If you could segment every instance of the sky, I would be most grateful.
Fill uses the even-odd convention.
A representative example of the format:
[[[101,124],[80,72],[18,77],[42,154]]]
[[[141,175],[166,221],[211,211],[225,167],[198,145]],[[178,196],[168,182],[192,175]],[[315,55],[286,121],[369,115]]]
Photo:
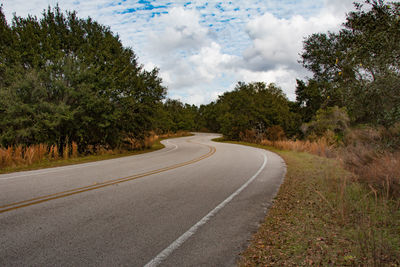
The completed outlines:
[[[305,79],[312,76],[298,63],[304,38],[318,32],[337,31],[345,20],[346,13],[353,9],[353,0],[280,0],[211,1],[201,0],[186,1],[154,0],[58,0],[0,0],[7,19],[10,24],[14,13],[25,18],[28,14],[40,17],[43,10],[49,6],[53,7],[58,3],[61,10],[76,11],[81,18],[91,17],[102,24],[109,26],[113,32],[119,36],[124,46],[132,48],[145,69],[150,70],[157,67],[164,86],[168,87],[168,97],[194,105],[206,104],[217,99],[223,92],[233,90],[238,81],[274,83],[280,87],[290,100],[295,100],[296,79]]]

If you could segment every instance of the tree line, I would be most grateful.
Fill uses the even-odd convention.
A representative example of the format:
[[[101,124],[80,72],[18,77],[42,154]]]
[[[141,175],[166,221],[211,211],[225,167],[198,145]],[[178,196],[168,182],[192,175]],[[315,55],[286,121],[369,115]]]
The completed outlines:
[[[166,89],[161,83],[157,68],[146,72],[139,63],[133,50],[122,45],[118,35],[113,34],[110,29],[90,19],[79,19],[75,12],[62,13],[58,6],[53,9],[49,8],[40,19],[30,16],[23,18],[14,16],[11,27],[7,22],[0,8],[0,145],[7,146],[21,144],[27,145],[40,143],[59,144],[62,148],[64,143],[73,141],[83,148],[89,145],[102,145],[113,147],[121,145],[126,138],[143,138],[149,131],[153,130],[159,106],[166,94]]]
[[[328,129],[339,135],[347,124],[366,124],[390,127],[400,121],[400,4],[366,0],[364,4],[356,3],[353,11],[347,14],[346,20],[339,32],[317,33],[305,38],[301,61],[302,65],[314,75],[308,81],[297,80],[296,101],[289,101],[278,85],[259,82],[247,83],[239,82],[233,91],[225,93],[212,103],[198,107],[166,98],[167,89],[163,85],[157,69],[147,71],[138,63],[134,50],[123,46],[118,36],[106,27],[89,18],[85,19],[78,18],[75,12],[61,12],[58,6],[44,11],[41,18],[29,16],[25,18],[14,16],[12,24],[8,24],[0,8],[0,146],[40,144],[57,144],[62,147],[65,142],[74,141],[82,148],[92,145],[103,145],[111,148],[121,146],[128,139],[143,140],[150,131],[167,132],[186,130],[219,132],[229,139],[241,139],[249,130],[256,135],[272,138],[302,138],[314,134],[321,135]]]
[[[300,63],[314,75],[307,80],[297,80],[296,93],[296,101],[290,102],[276,85],[260,83],[238,83],[234,91],[223,94],[218,100],[208,105],[200,107],[204,125],[210,130],[220,132],[230,139],[238,139],[247,130],[251,130],[256,135],[267,137],[279,128],[284,131],[286,137],[299,138],[320,137],[330,130],[338,139],[349,125],[366,125],[389,128],[400,124],[400,2],[386,3],[382,0],[367,0],[362,3],[354,3],[355,9],[347,14],[345,22],[338,32],[316,33],[304,39]]]
[[[305,38],[301,62],[305,68],[313,72],[313,77],[307,81],[298,80],[296,92],[299,111],[304,121],[308,122],[313,119],[318,110],[336,106],[345,108],[353,124],[361,124],[382,125],[388,128],[400,120],[400,2],[386,3],[382,0],[368,0],[364,3],[355,3],[355,10],[347,14],[346,21],[338,33],[317,33]]]

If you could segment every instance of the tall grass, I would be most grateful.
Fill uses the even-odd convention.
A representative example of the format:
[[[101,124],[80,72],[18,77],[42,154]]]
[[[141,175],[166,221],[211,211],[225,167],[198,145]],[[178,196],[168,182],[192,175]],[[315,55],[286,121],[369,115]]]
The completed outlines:
[[[125,145],[128,149],[135,150],[142,150],[147,148],[151,148],[155,142],[159,139],[159,137],[155,132],[151,131],[150,133],[146,135],[143,139],[139,139],[127,137],[125,140]]]
[[[175,132],[170,132],[164,133],[159,135],[159,138],[163,139],[168,138],[180,137],[189,136],[191,135],[191,133],[186,131],[179,131]]]
[[[332,216],[331,220],[342,234],[334,238],[351,240],[350,244],[345,246],[350,248],[345,260],[345,265],[383,266],[392,263],[397,267],[399,254],[398,247],[400,242],[398,234],[399,226],[398,220],[400,216],[400,126],[398,125],[389,129],[368,127],[353,129],[349,129],[345,134],[340,143],[329,133],[319,139],[305,140],[269,140],[258,136],[251,132],[242,134],[243,141],[265,145],[286,151],[306,152],[320,156],[333,158],[337,168],[329,168],[329,172],[315,177],[309,176],[305,183],[323,182],[319,189],[313,186],[307,191],[310,195],[316,196],[320,199],[321,209],[325,209],[324,216]],[[352,176],[338,175],[334,172],[342,167],[351,172]],[[320,219],[320,215],[312,214],[317,217],[311,224]],[[298,168],[307,168],[303,166]],[[321,165],[321,169],[325,167]]]
[[[332,137],[330,132],[315,141],[305,140],[287,140],[283,137],[273,141],[257,136],[254,131],[247,131],[241,135],[242,141],[260,144],[274,147],[283,150],[287,150],[299,152],[305,152],[324,157],[335,158],[348,170],[355,174],[355,179],[359,182],[366,184],[369,188],[373,188],[387,197],[400,197],[400,126],[395,126],[389,129],[368,127],[348,130],[340,144]]]
[[[28,146],[19,145],[15,146],[10,146],[6,148],[0,147],[0,169],[4,168],[22,166],[28,166],[39,162],[48,161],[56,161],[61,159],[66,160],[79,157],[79,152],[80,150],[77,143],[73,141],[70,143],[67,139],[65,143],[61,148],[56,144],[52,145],[40,144]],[[94,155],[117,154],[124,153],[128,151],[147,149],[152,147],[155,142],[161,137],[162,138],[186,136],[190,133],[181,131],[183,132],[171,133],[167,133],[160,136],[153,132],[149,132],[143,139],[126,138],[124,144],[119,147],[112,149],[108,146],[96,145],[90,145],[81,150],[86,155]]]
[[[246,256],[243,266],[259,266],[311,265],[322,266],[326,265],[363,266],[399,266],[400,253],[399,249],[400,241],[399,229],[400,225],[400,131],[389,129],[365,127],[367,128],[349,130],[339,144],[329,135],[313,140],[270,140],[263,138],[250,131],[241,135],[242,141],[264,145],[279,149],[278,153],[285,156],[289,167],[288,174],[281,189],[286,194],[278,205],[278,210],[275,214],[274,224],[269,224],[262,228],[252,248]],[[305,257],[305,262],[297,263]],[[308,154],[314,154],[322,157],[315,157]],[[258,261],[264,257],[265,262]],[[332,157],[329,160],[323,157]],[[307,153],[294,153],[290,151]],[[343,169],[349,170],[348,174]],[[309,213],[305,217],[304,212]]]
[[[333,132],[327,132],[324,136],[310,140],[288,140],[277,134],[270,139],[267,134],[260,135],[255,131],[246,131],[240,135],[242,141],[278,148],[278,153],[285,156],[290,170],[280,191],[285,192],[281,202],[277,201],[279,209],[273,224],[266,225],[260,232],[260,237],[254,244],[255,249],[250,250],[245,260],[252,263],[243,266],[268,265],[333,265],[358,266],[400,266],[400,234],[400,124],[390,128],[364,126],[354,129],[348,129],[343,136],[335,136]],[[304,257],[306,261],[299,264],[293,263]],[[259,259],[263,257],[267,259],[262,265]],[[286,258],[285,264],[279,262],[282,258]],[[302,191],[301,183],[306,187]],[[260,247],[260,242],[267,248]],[[294,153],[290,151],[301,152],[308,153]],[[344,174],[344,169],[350,172]],[[314,231],[314,238],[310,233]],[[299,227],[294,230],[292,226]],[[333,158],[328,160],[323,157]],[[315,157],[309,154],[319,155]],[[303,216],[306,210],[307,216]]]
[[[71,149],[71,157],[74,158],[78,157],[78,146],[76,142],[72,142],[71,147],[72,151]]]
[[[333,146],[328,143],[325,138],[322,138],[313,142],[306,140],[307,141],[297,140],[294,141],[290,140],[270,141],[264,138],[260,143],[260,144],[274,147],[280,149],[284,150],[288,150],[300,152],[306,152],[320,156],[329,157],[335,157],[336,153]]]
[[[11,147],[4,148],[0,147],[0,168],[12,167],[24,165],[29,165],[46,160],[58,160],[60,157],[60,153],[57,145],[48,146],[47,144],[40,144],[36,145],[26,146],[19,145],[15,147]],[[64,158],[69,152],[69,148],[65,149],[64,147]]]
[[[283,130],[279,127],[274,126],[267,129],[267,134],[259,134],[254,130],[247,130],[239,135],[241,141],[258,144],[270,146],[280,149],[284,150],[288,150],[300,152],[306,152],[320,156],[329,157],[333,157],[336,155],[334,147],[329,137],[323,137],[315,141],[304,140],[290,140],[286,139]]]
[[[400,225],[400,201],[389,197],[373,187],[366,186],[358,181],[351,172],[345,171],[338,160],[314,156],[309,153],[297,153],[287,150],[274,150],[284,158],[287,164],[287,174],[273,205],[270,209],[266,219],[255,236],[250,247],[244,254],[244,258],[239,266],[400,266],[400,237],[399,233]],[[253,145],[257,147],[268,148],[263,146]]]
[[[70,147],[68,143],[68,141],[67,141],[63,149],[63,159],[66,160],[69,158]]]

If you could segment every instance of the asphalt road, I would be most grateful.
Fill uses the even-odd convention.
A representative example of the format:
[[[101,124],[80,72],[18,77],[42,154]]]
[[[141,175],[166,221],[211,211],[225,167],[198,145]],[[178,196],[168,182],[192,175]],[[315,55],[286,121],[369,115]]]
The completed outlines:
[[[213,134],[197,134],[194,136],[163,141],[167,148],[151,153],[79,165],[0,175],[0,266],[158,266],[235,266],[239,253],[248,245],[248,240],[264,216],[285,174],[285,165],[282,159],[271,152],[244,146],[212,142]]]

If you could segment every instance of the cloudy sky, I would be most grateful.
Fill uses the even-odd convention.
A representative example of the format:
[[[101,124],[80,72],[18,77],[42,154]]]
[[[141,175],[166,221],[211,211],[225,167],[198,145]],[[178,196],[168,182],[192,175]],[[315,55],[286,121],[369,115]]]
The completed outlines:
[[[216,99],[218,95],[225,91],[232,90],[238,81],[250,82],[255,81],[274,82],[283,89],[289,99],[294,100],[295,82],[296,78],[303,78],[309,75],[298,62],[302,47],[303,38],[313,33],[337,30],[344,21],[345,14],[353,8],[352,0],[273,0],[217,1],[195,0],[190,1],[150,0],[58,0],[0,0],[9,23],[13,13],[24,17],[29,14],[39,16],[47,6],[55,6],[58,2],[61,10],[76,10],[79,16],[85,18],[89,16],[103,24],[110,26],[113,32],[118,34],[124,45],[132,47],[139,59],[146,69],[159,68],[164,85],[168,87],[168,96],[192,104],[206,104]]]

